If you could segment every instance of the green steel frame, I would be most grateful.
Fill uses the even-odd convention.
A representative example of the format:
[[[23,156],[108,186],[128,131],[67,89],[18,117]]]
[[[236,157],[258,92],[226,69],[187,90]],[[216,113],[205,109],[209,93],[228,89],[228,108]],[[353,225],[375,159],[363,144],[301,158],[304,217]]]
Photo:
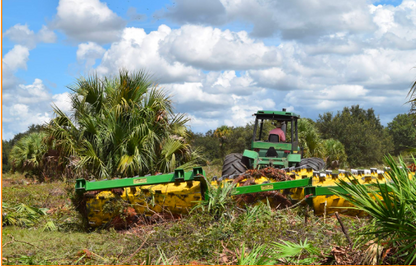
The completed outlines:
[[[195,167],[192,171],[186,172],[182,169],[176,169],[173,173],[167,174],[141,177],[96,181],[88,181],[84,179],[77,179],[76,181],[75,188],[76,192],[81,194],[90,191],[127,187],[131,187],[156,184],[173,183],[193,181],[201,181],[201,193],[203,198],[207,197],[205,192],[208,188],[206,179],[205,178],[205,173],[201,167]],[[268,191],[289,189],[296,188],[304,188],[304,195],[310,195],[306,201],[311,205],[313,197],[334,195],[334,191],[343,192],[347,192],[338,186],[314,186],[312,182],[312,178],[304,178],[302,179],[285,181],[252,185],[246,186],[235,187],[232,195],[239,195],[251,193],[256,193]],[[374,185],[374,183],[367,184],[364,186]]]
[[[173,183],[191,181],[195,180],[201,182],[201,190],[205,191],[207,187],[206,181],[204,177],[205,173],[201,167],[195,167],[192,171],[186,172],[182,169],[175,169],[174,173],[159,175],[148,176],[118,179],[97,181],[88,181],[84,179],[76,179],[75,189],[77,193],[83,193],[87,191],[102,190],[115,188],[130,187],[148,185],[169,183]]]

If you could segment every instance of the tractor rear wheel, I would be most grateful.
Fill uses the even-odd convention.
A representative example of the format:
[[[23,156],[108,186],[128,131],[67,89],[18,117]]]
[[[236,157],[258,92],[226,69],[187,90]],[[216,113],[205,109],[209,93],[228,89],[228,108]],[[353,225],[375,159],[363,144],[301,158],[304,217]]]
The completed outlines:
[[[243,162],[243,155],[238,153],[233,153],[226,156],[224,162],[222,170],[222,176],[228,175],[239,174],[244,173],[247,169],[246,165]]]
[[[311,158],[303,158],[299,164],[299,167],[304,168],[311,168],[316,171],[319,171],[324,169],[325,167],[325,163],[321,158],[317,158],[313,157]]]

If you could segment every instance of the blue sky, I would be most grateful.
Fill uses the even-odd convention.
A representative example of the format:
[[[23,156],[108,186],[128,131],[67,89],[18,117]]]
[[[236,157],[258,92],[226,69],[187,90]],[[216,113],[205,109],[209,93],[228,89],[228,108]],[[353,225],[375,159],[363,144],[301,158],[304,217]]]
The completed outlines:
[[[3,0],[3,28],[3,114],[2,139],[11,139],[14,134],[25,131],[30,124],[48,122],[53,116],[51,105],[55,104],[64,111],[70,112],[69,87],[80,76],[95,72],[101,76],[114,74],[121,68],[132,70],[146,69],[157,77],[160,85],[171,92],[177,111],[187,113],[191,119],[189,126],[195,131],[204,132],[222,125],[236,126],[245,125],[257,109],[280,109],[284,107],[305,117],[316,119],[324,112],[336,112],[346,106],[357,104],[365,108],[374,108],[384,125],[391,121],[397,114],[407,112],[410,106],[404,104],[410,85],[416,78],[416,1],[379,1],[371,2],[364,0],[339,1],[325,0],[321,1],[295,0],[291,1],[233,0],[119,1],[79,0],[37,1],[35,5],[28,5],[26,0]]]

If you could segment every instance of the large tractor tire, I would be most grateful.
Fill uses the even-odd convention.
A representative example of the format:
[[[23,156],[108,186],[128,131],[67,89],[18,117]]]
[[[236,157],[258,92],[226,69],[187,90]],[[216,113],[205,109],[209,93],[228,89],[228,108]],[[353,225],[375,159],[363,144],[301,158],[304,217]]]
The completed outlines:
[[[233,153],[226,156],[224,162],[222,170],[222,176],[229,175],[239,174],[243,173],[248,169],[245,165],[242,160],[243,159],[243,155],[238,153]]]
[[[319,158],[311,157],[313,158],[303,158],[299,164],[299,167],[304,168],[311,168],[316,171],[324,170],[326,164],[325,163],[323,159]]]

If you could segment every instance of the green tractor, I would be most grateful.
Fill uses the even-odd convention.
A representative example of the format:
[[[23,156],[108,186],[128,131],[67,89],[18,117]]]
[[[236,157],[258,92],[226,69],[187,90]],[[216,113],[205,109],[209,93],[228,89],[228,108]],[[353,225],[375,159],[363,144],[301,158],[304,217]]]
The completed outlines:
[[[285,108],[280,111],[259,111],[253,115],[255,119],[252,141],[250,150],[245,150],[243,154],[233,153],[226,156],[224,162],[222,172],[222,176],[228,176],[242,173],[249,169],[257,169],[265,167],[284,168],[300,167],[307,168],[311,168],[317,171],[322,170],[325,166],[324,160],[317,158],[302,158],[303,152],[303,148],[299,147],[298,132],[298,120],[300,116],[292,112],[287,112]],[[266,121],[271,122],[280,129],[283,133],[279,134],[269,134],[269,132],[265,132],[265,127]],[[290,132],[286,132],[290,122]]]

